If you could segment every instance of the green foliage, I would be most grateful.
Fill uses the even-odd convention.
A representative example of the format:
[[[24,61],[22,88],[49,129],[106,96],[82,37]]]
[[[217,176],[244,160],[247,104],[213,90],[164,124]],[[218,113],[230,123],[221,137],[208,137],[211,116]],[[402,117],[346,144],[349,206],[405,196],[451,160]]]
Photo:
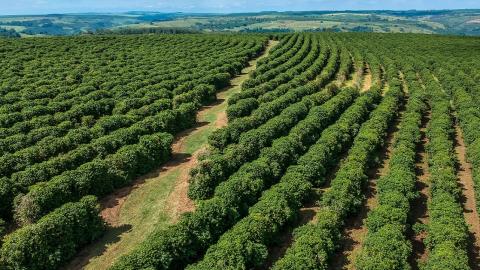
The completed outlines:
[[[0,147],[2,151],[0,170],[0,215],[8,220],[15,219],[22,227],[7,237],[1,253],[1,260],[9,269],[55,269],[73,256],[78,249],[101,235],[103,226],[96,207],[92,211],[91,199],[80,199],[88,195],[104,196],[116,189],[130,184],[135,178],[152,170],[169,159],[174,134],[193,126],[196,120],[196,113],[200,106],[215,100],[217,91],[228,86],[231,77],[239,73],[249,59],[262,51],[266,37],[256,36],[197,36],[181,35],[173,37],[163,35],[141,38],[116,36],[61,38],[22,40],[0,40],[2,57],[5,52],[9,64],[1,66],[0,101]],[[34,43],[35,49],[27,49]]]
[[[220,267],[236,269],[245,269],[261,267],[265,263],[267,247],[279,233],[281,228],[285,227],[298,213],[302,202],[308,197],[312,184],[318,182],[307,170],[301,171],[298,166],[307,166],[312,167],[319,166],[332,167],[335,162],[331,161],[339,158],[335,155],[349,144],[358,130],[350,127],[357,125],[365,119],[369,111],[379,99],[379,91],[373,91],[357,99],[354,104],[343,113],[336,123],[323,131],[320,137],[305,155],[298,159],[298,165],[290,166],[278,184],[271,187],[268,191],[264,192],[258,203],[249,209],[249,215],[241,220],[221,237],[217,243],[209,248],[203,260],[188,268],[195,269],[210,269]],[[336,141],[336,148],[328,150],[324,147],[326,143]],[[313,160],[314,157],[320,157],[324,160]],[[327,173],[325,169],[321,177]],[[311,157],[306,159],[303,157]]]
[[[428,227],[428,232],[426,243],[432,254],[428,259],[426,265],[426,269],[469,269],[467,251],[467,244],[469,236],[466,222],[463,216],[462,206],[460,200],[460,190],[457,183],[456,168],[456,163],[453,140],[453,122],[449,99],[447,95],[443,93],[441,87],[435,80],[432,79],[427,81],[431,92],[431,101],[432,115],[427,134],[429,141],[428,151],[429,153],[429,162],[431,174],[430,181],[432,182],[431,193],[431,201],[429,205],[429,209],[430,221]]]
[[[7,225],[5,221],[1,219],[0,220],[0,242],[1,240],[6,233],[6,225]]]
[[[15,209],[15,216],[17,221],[22,224],[31,223],[55,208],[69,201],[75,200],[83,196],[91,194],[99,196],[108,194],[116,188],[127,185],[136,177],[149,171],[170,158],[170,146],[173,141],[173,136],[167,133],[159,133],[140,137],[138,144],[123,146],[114,154],[105,157],[105,159],[98,159],[83,164],[76,169],[67,172],[53,178],[49,181],[40,183],[31,187],[29,193],[17,199],[17,203]]]
[[[456,247],[454,242],[446,241],[435,246],[435,249],[429,255],[428,263],[425,267],[426,270],[441,269],[447,269],[462,270],[471,269],[468,263],[468,258],[465,252],[458,252],[458,247]]]
[[[403,94],[399,85],[391,88],[382,101],[370,114],[370,118],[359,128],[355,127],[360,123],[346,122],[340,120],[323,132],[321,139],[308,152],[313,154],[308,159],[302,159],[299,164],[309,168],[300,170],[307,173],[318,187],[325,183],[325,176],[329,168],[333,167],[343,149],[342,144],[348,145],[356,134],[353,145],[331,184],[330,188],[323,196],[322,207],[319,211],[317,225],[308,224],[300,227],[296,231],[292,247],[288,249],[286,255],[275,264],[274,269],[287,269],[297,264],[301,265],[302,269],[328,269],[329,263],[340,237],[338,235],[341,230],[344,220],[348,215],[356,212],[363,199],[363,190],[367,178],[365,174],[372,164],[374,155],[382,143],[389,126],[396,115],[402,101]],[[370,90],[366,95],[370,95],[372,99],[378,98],[379,90]],[[325,221],[332,225],[327,232],[324,227]],[[350,117],[355,118],[356,113],[352,113]],[[358,108],[357,113],[362,109]],[[326,218],[331,220],[322,220]]]
[[[318,91],[325,82],[315,81],[310,81],[322,71],[322,67],[327,63],[328,47],[322,45],[320,55],[317,55],[318,45],[313,47],[308,56],[302,63],[296,66],[291,72],[295,74],[301,73],[287,83],[282,84],[275,89],[261,95],[256,103],[251,100],[250,104],[255,104],[256,109],[252,112],[250,108],[243,107],[240,103],[254,98],[247,95],[235,104],[228,107],[227,112],[230,122],[228,126],[218,130],[211,135],[209,139],[209,144],[219,149],[223,149],[229,144],[238,142],[241,134],[251,129],[256,128],[283,111],[294,103],[304,99],[310,99],[309,96]],[[317,104],[325,101],[335,89],[328,89],[328,93],[315,95],[312,100]],[[236,114],[238,110],[251,112],[248,116],[238,118],[238,116],[230,117],[231,113]],[[309,81],[307,85],[301,86],[305,81]],[[320,42],[316,38],[313,42]],[[242,112],[238,115],[246,114]],[[243,91],[242,94],[248,91]]]
[[[83,197],[79,202],[66,204],[45,216],[36,223],[19,229],[6,237],[0,252],[1,257],[0,264],[9,269],[55,269],[73,257],[76,252],[82,247],[98,238],[103,233],[104,225],[102,220],[99,215],[99,208],[95,197],[91,196]]]
[[[411,269],[408,259],[411,253],[412,248],[410,242],[405,241],[404,228],[400,225],[387,223],[374,232],[375,233],[370,232],[363,245],[363,251],[356,260],[356,267],[359,269],[380,270],[387,269],[393,269],[400,270]]]
[[[169,268],[173,265],[183,265],[190,262],[216,241],[221,234],[227,230],[246,214],[247,207],[253,204],[261,196],[261,192],[279,180],[287,167],[298,159],[298,155],[308,146],[315,142],[315,138],[319,136],[321,130],[338,116],[346,106],[350,104],[357,95],[357,91],[352,89],[346,89],[324,104],[313,108],[311,113],[303,120],[297,123],[292,129],[288,135],[275,140],[270,147],[264,148],[259,158],[252,162],[246,163],[235,173],[217,187],[214,196],[200,205],[194,213],[184,216],[180,223],[171,227],[165,231],[152,234],[144,243],[132,253],[122,258],[118,263],[114,265],[113,269],[126,269],[150,266],[158,268]],[[368,95],[360,99],[356,104],[347,114],[345,118],[357,122],[359,118],[355,111],[368,112],[367,105],[372,104],[375,100],[374,96]],[[173,249],[168,239],[170,233],[178,233],[190,235],[188,242],[175,242],[174,246],[181,245],[180,249]],[[205,212],[211,212],[213,207],[221,209],[224,214],[213,220],[208,220]],[[184,228],[183,224],[187,223],[191,224],[194,220],[203,220],[198,229]],[[162,256],[153,256],[145,257],[141,254],[151,254],[155,250],[163,250]],[[257,254],[264,254],[259,250]],[[251,257],[256,261],[258,257]]]
[[[341,233],[338,216],[336,213],[329,210],[318,213],[318,223],[299,227],[294,232],[295,245],[288,249],[284,257],[273,266],[273,270],[302,269],[315,269],[324,270],[329,269],[329,261],[335,251],[338,247],[338,243],[341,238]]]
[[[204,199],[210,197],[213,193],[214,188],[222,181],[242,166],[242,164],[258,156],[262,148],[269,145],[274,139],[284,135],[302,119],[304,118],[311,121],[315,121],[314,126],[308,127],[309,131],[327,123],[352,101],[356,94],[356,91],[352,89],[346,89],[324,104],[319,106],[310,100],[306,99],[300,102],[295,103],[287,108],[279,115],[272,118],[256,129],[253,129],[243,133],[237,144],[232,144],[225,149],[223,153],[211,156],[206,160],[200,163],[198,167],[193,170],[189,190],[189,197],[197,199]],[[326,99],[316,99],[321,102]]]
[[[182,216],[178,222],[164,230],[158,229],[133,251],[116,262],[112,269],[247,269],[264,267],[270,248],[286,228],[294,223],[303,203],[315,188],[328,184],[326,176],[339,162],[340,153],[349,152],[323,196],[317,222],[295,229],[293,245],[275,265],[275,269],[328,269],[340,242],[340,236],[346,217],[356,214],[362,205],[367,173],[378,161],[377,150],[383,145],[387,131],[403,102],[403,90],[408,91],[408,100],[394,144],[388,174],[378,180],[378,206],[370,212],[366,221],[368,234],[357,263],[357,269],[408,269],[411,246],[406,237],[411,228],[408,219],[415,193],[415,156],[427,93],[432,107],[432,120],[428,129],[432,200],[429,208],[431,221],[426,229],[431,257],[425,266],[429,269],[466,269],[467,230],[459,201],[461,191],[456,184],[456,163],[453,157],[451,95],[465,136],[477,186],[480,145],[478,138],[478,57],[467,53],[478,48],[475,38],[405,35],[307,33],[303,34],[271,34],[281,42],[266,57],[259,60],[239,93],[229,100],[228,114],[229,124],[209,137],[212,147],[191,173],[190,197],[196,199],[196,211]],[[6,64],[0,68],[0,215],[10,223],[13,216],[23,227],[5,238],[9,244],[1,252],[3,267],[26,269],[54,269],[73,256],[74,252],[100,234],[98,212],[89,220],[64,213],[62,209],[78,205],[73,212],[86,214],[87,205],[73,202],[89,195],[105,196],[168,160],[174,134],[193,126],[198,108],[216,99],[217,92],[230,84],[230,79],[241,72],[250,59],[265,49],[267,35],[212,35],[160,35],[126,36],[103,35],[69,38],[0,40],[0,55]],[[64,237],[41,239],[30,234],[39,233],[38,228],[47,231],[53,228]],[[365,16],[362,20],[387,20],[382,17]],[[81,235],[76,234],[89,227],[96,228]],[[358,89],[371,88],[360,96]],[[64,217],[55,221],[59,211]]]
[[[194,125],[198,108],[216,99],[216,92],[229,84],[230,78],[241,71],[249,58],[257,54],[263,49],[265,38],[258,36],[242,37],[228,36],[199,36],[179,35],[174,37],[162,36],[146,36],[141,41],[133,37],[121,36],[35,39],[35,54],[39,61],[28,61],[36,57],[27,49],[30,43],[26,40],[1,40],[2,52],[10,51],[7,62],[20,58],[19,64],[30,71],[25,74],[19,72],[14,64],[1,67],[2,77],[0,107],[0,156],[1,197],[0,216],[11,219],[14,198],[17,202],[16,215],[21,223],[37,219],[47,211],[59,206],[71,195],[57,196],[56,203],[50,204],[51,199],[45,200],[41,209],[19,206],[24,199],[17,197],[22,194],[39,192],[37,187],[30,189],[31,185],[49,186],[48,182],[66,174],[72,175],[81,165],[107,163],[106,157],[114,155],[128,160],[125,153],[131,152],[132,165],[146,160],[134,160],[143,156],[142,150],[134,150],[141,137],[162,132],[175,134]],[[130,183],[132,177],[152,168],[152,163],[148,163],[142,168],[120,168],[121,173],[108,173],[118,176],[115,181],[107,181],[93,193],[85,193],[89,188],[73,188],[83,194],[105,194],[110,190]],[[157,165],[167,159],[162,150],[157,160]],[[102,181],[91,174],[88,181]],[[55,52],[70,52],[59,58]],[[106,177],[103,173],[97,172],[96,177]],[[40,198],[27,200],[29,205]],[[33,215],[21,213],[34,211],[38,213]],[[80,197],[75,190],[72,198]],[[133,47],[136,54],[128,54]],[[175,53],[169,53],[174,46]],[[191,42],[199,42],[195,47]],[[162,143],[163,149],[169,149]]]
[[[412,80],[408,85],[410,95],[399,127],[390,161],[388,174],[378,179],[378,206],[369,212],[366,222],[368,231],[361,254],[357,258],[355,264],[358,269],[410,269],[409,258],[412,248],[405,235],[408,224],[407,220],[410,209],[410,203],[415,196],[415,169],[416,145],[420,139],[420,128],[422,116],[426,109],[425,94],[421,89],[419,84]],[[407,70],[406,77],[414,76],[412,70]]]

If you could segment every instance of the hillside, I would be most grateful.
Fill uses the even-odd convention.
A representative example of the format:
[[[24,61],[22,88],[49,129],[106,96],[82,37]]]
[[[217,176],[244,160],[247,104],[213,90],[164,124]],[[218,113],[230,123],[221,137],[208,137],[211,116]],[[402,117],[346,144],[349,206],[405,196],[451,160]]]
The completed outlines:
[[[340,32],[382,32],[405,33],[449,34],[458,35],[480,35],[480,10],[460,10],[418,11],[342,11],[272,12],[228,14],[198,14],[176,13],[134,12],[111,14],[60,14],[29,16],[0,16],[0,28],[15,31],[23,36],[54,35],[70,35],[107,30],[112,30],[127,33],[155,32],[152,28],[157,31],[220,32],[224,31],[243,32],[268,32],[317,31]]]
[[[239,33],[131,35],[94,35],[42,38],[0,39],[0,194],[0,269],[115,269],[186,269],[190,270],[257,269],[289,270],[294,269],[478,269],[480,262],[480,130],[480,83],[480,39],[475,37],[390,33],[321,33],[255,34]]]

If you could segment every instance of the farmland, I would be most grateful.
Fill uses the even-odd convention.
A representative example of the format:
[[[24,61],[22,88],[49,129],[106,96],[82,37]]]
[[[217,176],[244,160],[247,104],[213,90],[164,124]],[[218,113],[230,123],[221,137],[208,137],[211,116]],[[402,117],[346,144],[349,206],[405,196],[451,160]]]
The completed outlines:
[[[480,38],[415,34],[349,33],[325,33],[101,35],[18,39],[0,39],[0,160],[0,269],[295,269],[478,269],[480,262],[480,170]]]
[[[469,35],[480,35],[480,9],[465,9],[463,10],[436,10],[426,11],[420,10],[398,11],[381,10],[345,11],[291,11],[281,12],[271,11],[227,14],[223,13],[200,14],[196,13],[183,13],[179,12],[169,13],[141,11],[120,13],[92,13],[0,16],[0,36],[21,36],[25,37],[51,35],[76,35],[97,32],[129,33],[196,32],[296,32],[300,31],[331,32],[376,32],[442,34]]]

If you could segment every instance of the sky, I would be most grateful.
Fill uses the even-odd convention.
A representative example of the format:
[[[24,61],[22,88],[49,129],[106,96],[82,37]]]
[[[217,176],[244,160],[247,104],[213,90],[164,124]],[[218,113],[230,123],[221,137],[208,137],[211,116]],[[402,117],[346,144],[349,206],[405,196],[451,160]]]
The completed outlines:
[[[397,10],[418,9],[422,10],[427,9],[455,9],[480,8],[480,0],[355,0],[259,0],[148,0],[0,0],[0,15],[35,14],[64,13],[99,12],[149,11],[168,12],[188,12],[203,13],[207,12],[222,13],[248,12],[269,11],[299,11],[322,10],[377,10],[382,9]]]

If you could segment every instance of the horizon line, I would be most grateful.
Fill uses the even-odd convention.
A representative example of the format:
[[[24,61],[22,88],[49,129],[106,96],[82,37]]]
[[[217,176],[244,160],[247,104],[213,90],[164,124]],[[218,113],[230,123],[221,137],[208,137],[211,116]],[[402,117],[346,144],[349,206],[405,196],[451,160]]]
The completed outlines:
[[[256,11],[234,12],[203,12],[167,11],[140,10],[118,11],[114,11],[96,12],[92,11],[82,12],[66,12],[60,13],[56,12],[50,13],[49,12],[43,13],[37,13],[0,14],[0,17],[15,16],[42,16],[65,15],[87,15],[91,14],[102,15],[129,14],[127,13],[147,13],[170,14],[200,15],[223,15],[246,14],[273,13],[307,12],[375,12],[381,11],[390,12],[388,11],[397,12],[419,11],[428,12],[449,11],[476,10],[480,10],[480,8],[459,8],[457,9],[352,9],[336,10],[332,9],[328,10],[287,10],[283,11],[273,10]]]

